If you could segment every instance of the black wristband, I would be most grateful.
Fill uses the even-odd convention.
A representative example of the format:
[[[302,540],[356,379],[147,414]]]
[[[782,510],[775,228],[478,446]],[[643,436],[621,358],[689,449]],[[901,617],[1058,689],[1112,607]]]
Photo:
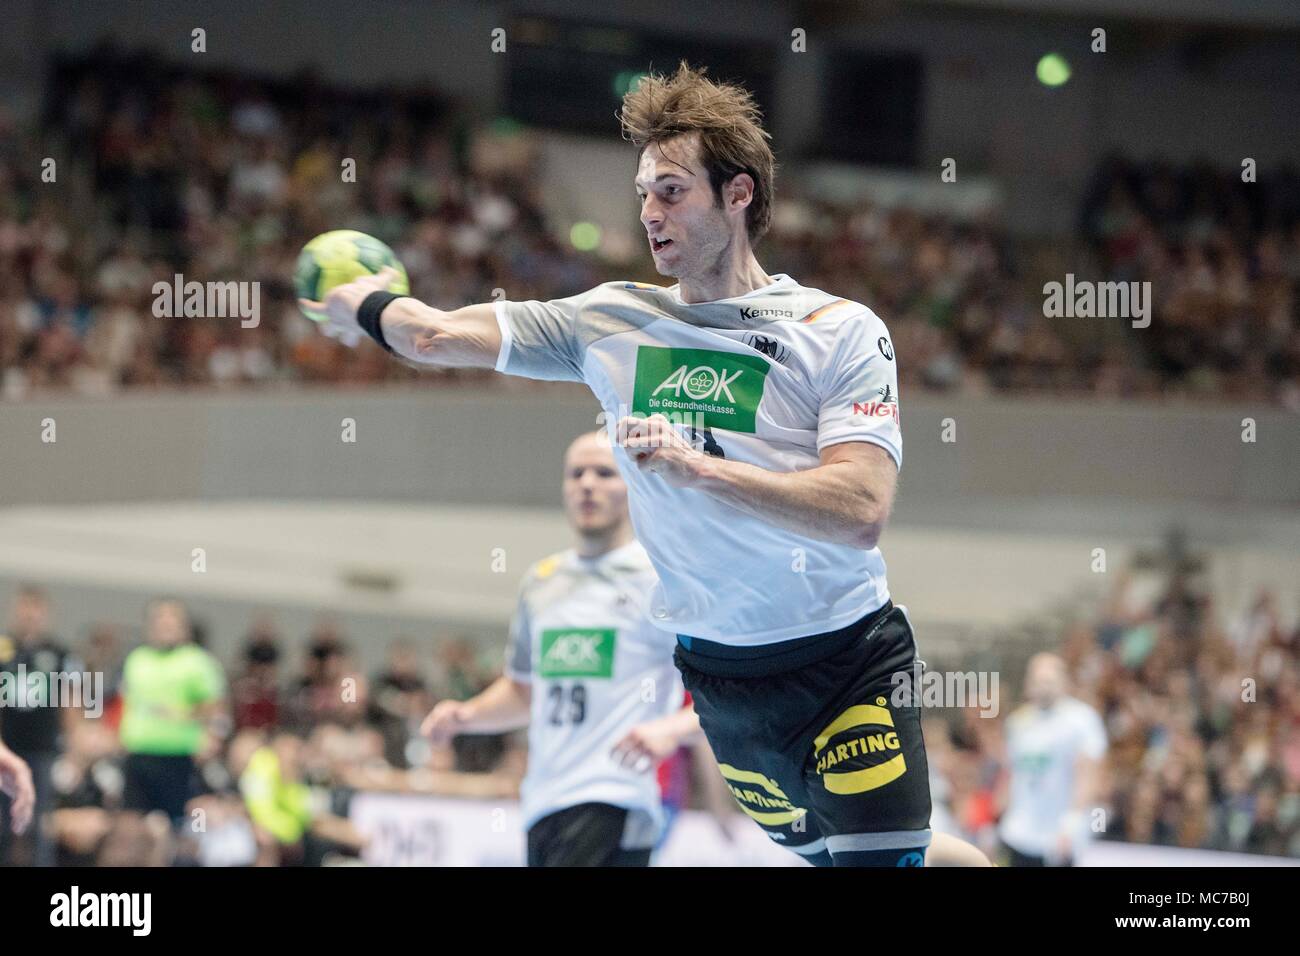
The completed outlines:
[[[406,297],[402,295],[380,290],[368,294],[359,307],[357,314],[357,321],[359,325],[366,333],[386,350],[392,354],[393,350],[385,340],[382,329],[381,318],[383,310],[395,299]]]

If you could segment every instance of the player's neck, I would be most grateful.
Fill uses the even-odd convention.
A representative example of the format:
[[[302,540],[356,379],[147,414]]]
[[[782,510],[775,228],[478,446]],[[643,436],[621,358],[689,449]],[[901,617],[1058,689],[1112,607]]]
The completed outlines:
[[[630,543],[634,536],[631,526],[625,523],[617,529],[605,534],[580,536],[575,549],[579,556],[586,559],[595,559]]]
[[[723,256],[716,268],[699,275],[682,277],[679,282],[681,300],[689,305],[737,297],[772,284],[773,280],[759,264],[748,244],[744,243],[733,256]]]

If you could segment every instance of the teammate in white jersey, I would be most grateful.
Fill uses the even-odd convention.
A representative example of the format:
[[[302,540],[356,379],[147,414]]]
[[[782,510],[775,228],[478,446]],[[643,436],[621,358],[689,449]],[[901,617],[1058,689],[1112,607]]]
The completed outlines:
[[[1026,703],[1007,718],[1005,733],[1010,774],[1006,806],[999,825],[1000,836],[1009,851],[1009,863],[1014,866],[1071,865],[1091,835],[1091,814],[1099,798],[1100,763],[1108,747],[1102,717],[1089,705],[1068,695],[1065,663],[1054,654],[1038,654],[1030,661],[1025,682]]]
[[[650,602],[651,621],[677,640],[676,659],[732,795],[772,839],[818,863],[920,866],[931,840],[929,787],[918,708],[890,705],[891,674],[913,667],[917,651],[906,615],[891,603],[879,541],[892,505],[902,455],[895,353],[886,326],[868,307],[763,270],[752,249],[771,221],[775,162],[753,98],[740,87],[716,83],[683,63],[675,75],[646,77],[625,98],[620,116],[625,137],[639,149],[635,185],[649,247],[659,273],[679,280],[671,287],[616,281],[561,300],[484,303],[447,312],[385,291],[388,271],[338,287],[323,302],[302,304],[329,317],[326,332],[352,342],[363,332],[403,359],[439,367],[484,367],[537,379],[585,381],[600,401],[629,491],[632,523],[661,580]]]
[[[565,455],[563,489],[566,516],[578,539],[577,546],[540,561],[525,574],[511,627],[505,674],[472,700],[439,702],[426,719],[423,730],[439,742],[459,733],[496,733],[528,725],[529,766],[521,789],[529,866],[646,866],[664,821],[656,775],[613,752],[637,728],[674,725],[673,714],[682,709],[683,691],[672,661],[673,637],[648,624],[644,608],[656,576],[643,548],[634,540],[627,510],[627,491],[604,433],[588,433],[574,441]]]

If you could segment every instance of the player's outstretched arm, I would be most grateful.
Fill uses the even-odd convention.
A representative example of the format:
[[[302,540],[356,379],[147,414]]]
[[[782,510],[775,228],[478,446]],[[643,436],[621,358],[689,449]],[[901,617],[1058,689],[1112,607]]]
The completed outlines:
[[[531,685],[503,675],[476,696],[466,701],[445,700],[438,703],[426,717],[421,726],[421,733],[437,744],[443,744],[460,734],[480,734],[503,733],[526,726],[530,719]]]
[[[379,323],[385,341],[395,354],[418,364],[447,368],[494,368],[501,349],[502,339],[492,304],[477,304],[451,311],[439,310],[410,297],[401,297],[393,300],[383,308]],[[371,293],[385,290],[397,274],[387,267],[380,272],[336,287],[320,302],[299,300],[303,307],[329,316],[322,331],[352,346],[367,334],[358,318],[362,305]]]

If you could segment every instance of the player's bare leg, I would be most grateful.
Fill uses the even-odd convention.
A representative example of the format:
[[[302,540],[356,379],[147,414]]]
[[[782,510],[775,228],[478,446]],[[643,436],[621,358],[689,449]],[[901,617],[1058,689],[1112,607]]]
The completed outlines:
[[[931,843],[927,851],[925,863],[926,867],[990,867],[994,865],[985,854],[973,845],[952,835],[935,831],[932,835]]]

